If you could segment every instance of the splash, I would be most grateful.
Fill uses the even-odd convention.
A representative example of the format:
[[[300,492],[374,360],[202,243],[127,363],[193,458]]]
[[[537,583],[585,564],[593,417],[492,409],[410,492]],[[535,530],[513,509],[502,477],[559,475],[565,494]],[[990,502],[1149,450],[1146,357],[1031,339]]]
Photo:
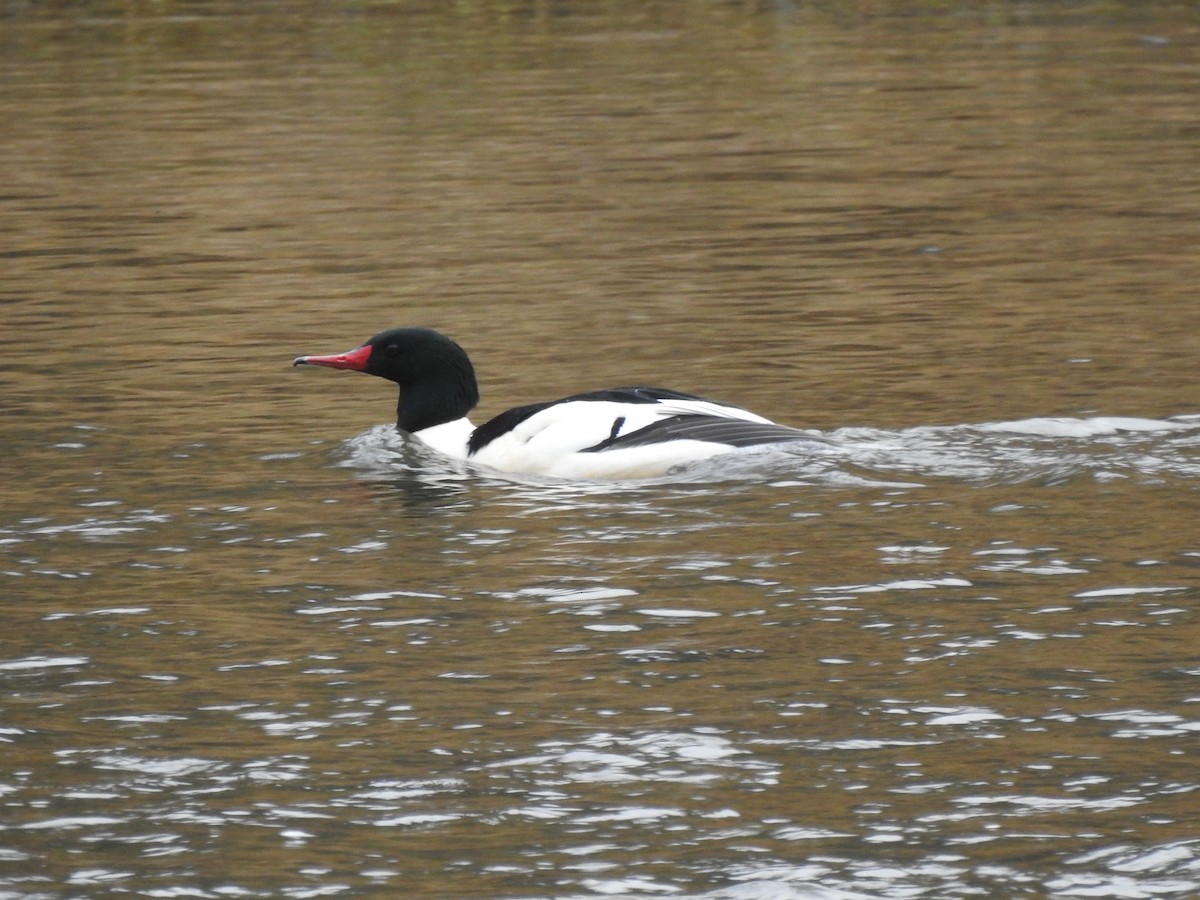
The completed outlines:
[[[686,483],[728,481],[765,481],[782,485],[808,484],[831,488],[865,487],[911,488],[932,480],[948,479],[978,485],[1032,483],[1059,484],[1083,477],[1102,482],[1124,478],[1155,482],[1200,480],[1200,415],[1158,419],[1127,417],[1033,418],[1008,422],[918,427],[903,429],[844,428],[825,433],[813,432],[813,441],[750,448],[682,467],[664,477],[638,483]],[[558,479],[500,473],[444,457],[387,425],[379,425],[345,442],[338,450],[338,465],[359,470],[365,479],[392,479],[404,473],[449,486],[481,478],[535,485],[561,483]]]

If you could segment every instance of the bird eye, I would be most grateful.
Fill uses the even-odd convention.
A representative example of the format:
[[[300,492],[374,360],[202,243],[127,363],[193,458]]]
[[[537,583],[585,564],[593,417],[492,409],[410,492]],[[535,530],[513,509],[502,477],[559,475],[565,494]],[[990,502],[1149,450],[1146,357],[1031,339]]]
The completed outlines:
[[[400,350],[399,346],[394,343],[390,343],[385,346],[385,355],[389,357],[393,357],[397,356]]]

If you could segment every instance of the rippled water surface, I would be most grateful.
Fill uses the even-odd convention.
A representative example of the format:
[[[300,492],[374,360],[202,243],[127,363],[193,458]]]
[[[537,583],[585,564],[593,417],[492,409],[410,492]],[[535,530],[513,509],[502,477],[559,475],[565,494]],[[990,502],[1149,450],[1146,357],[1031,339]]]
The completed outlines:
[[[1199,896],[1200,487],[1200,239],[1195,82],[1200,23],[1191,4],[356,3],[340,4],[9,4],[0,11],[0,440],[5,474],[0,515],[0,897],[678,897],[712,900],[956,897],[1154,898]],[[293,355],[347,350],[383,326],[438,326],[469,349],[483,380],[482,418],[511,405],[621,383],[649,382],[738,402],[824,439],[710,462],[650,483],[581,483],[502,477],[443,460],[394,433],[392,386],[360,376],[289,369]]]

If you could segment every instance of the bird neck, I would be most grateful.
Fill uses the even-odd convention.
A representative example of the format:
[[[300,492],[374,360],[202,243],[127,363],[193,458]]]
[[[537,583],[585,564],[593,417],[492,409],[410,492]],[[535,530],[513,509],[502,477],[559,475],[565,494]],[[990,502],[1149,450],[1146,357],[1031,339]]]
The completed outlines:
[[[479,400],[477,386],[473,377],[468,378],[427,380],[401,387],[397,408],[397,428],[408,433],[414,433],[466,417]]]

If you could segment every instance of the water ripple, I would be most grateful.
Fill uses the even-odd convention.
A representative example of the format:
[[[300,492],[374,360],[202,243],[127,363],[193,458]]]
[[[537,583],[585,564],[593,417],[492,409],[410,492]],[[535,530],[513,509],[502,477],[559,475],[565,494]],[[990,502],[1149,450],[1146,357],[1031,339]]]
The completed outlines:
[[[1160,420],[1112,417],[1035,419],[977,425],[918,427],[893,431],[865,428],[844,428],[821,435],[823,444],[756,448],[691,465],[666,478],[633,483],[701,484],[707,481],[767,480],[779,487],[809,485],[836,488],[912,488],[917,484],[887,478],[898,473],[926,478],[954,478],[978,484],[1060,483],[1084,475],[1100,480],[1134,476],[1152,482],[1175,478],[1192,481],[1200,477],[1200,417],[1186,416]],[[442,457],[382,424],[344,443],[340,463],[357,469],[367,478],[389,480],[406,477],[396,485],[419,486],[431,496],[464,492],[473,477],[537,486],[552,498],[555,484],[571,486],[561,496],[565,502],[585,502],[589,492],[586,484],[495,473]]]

